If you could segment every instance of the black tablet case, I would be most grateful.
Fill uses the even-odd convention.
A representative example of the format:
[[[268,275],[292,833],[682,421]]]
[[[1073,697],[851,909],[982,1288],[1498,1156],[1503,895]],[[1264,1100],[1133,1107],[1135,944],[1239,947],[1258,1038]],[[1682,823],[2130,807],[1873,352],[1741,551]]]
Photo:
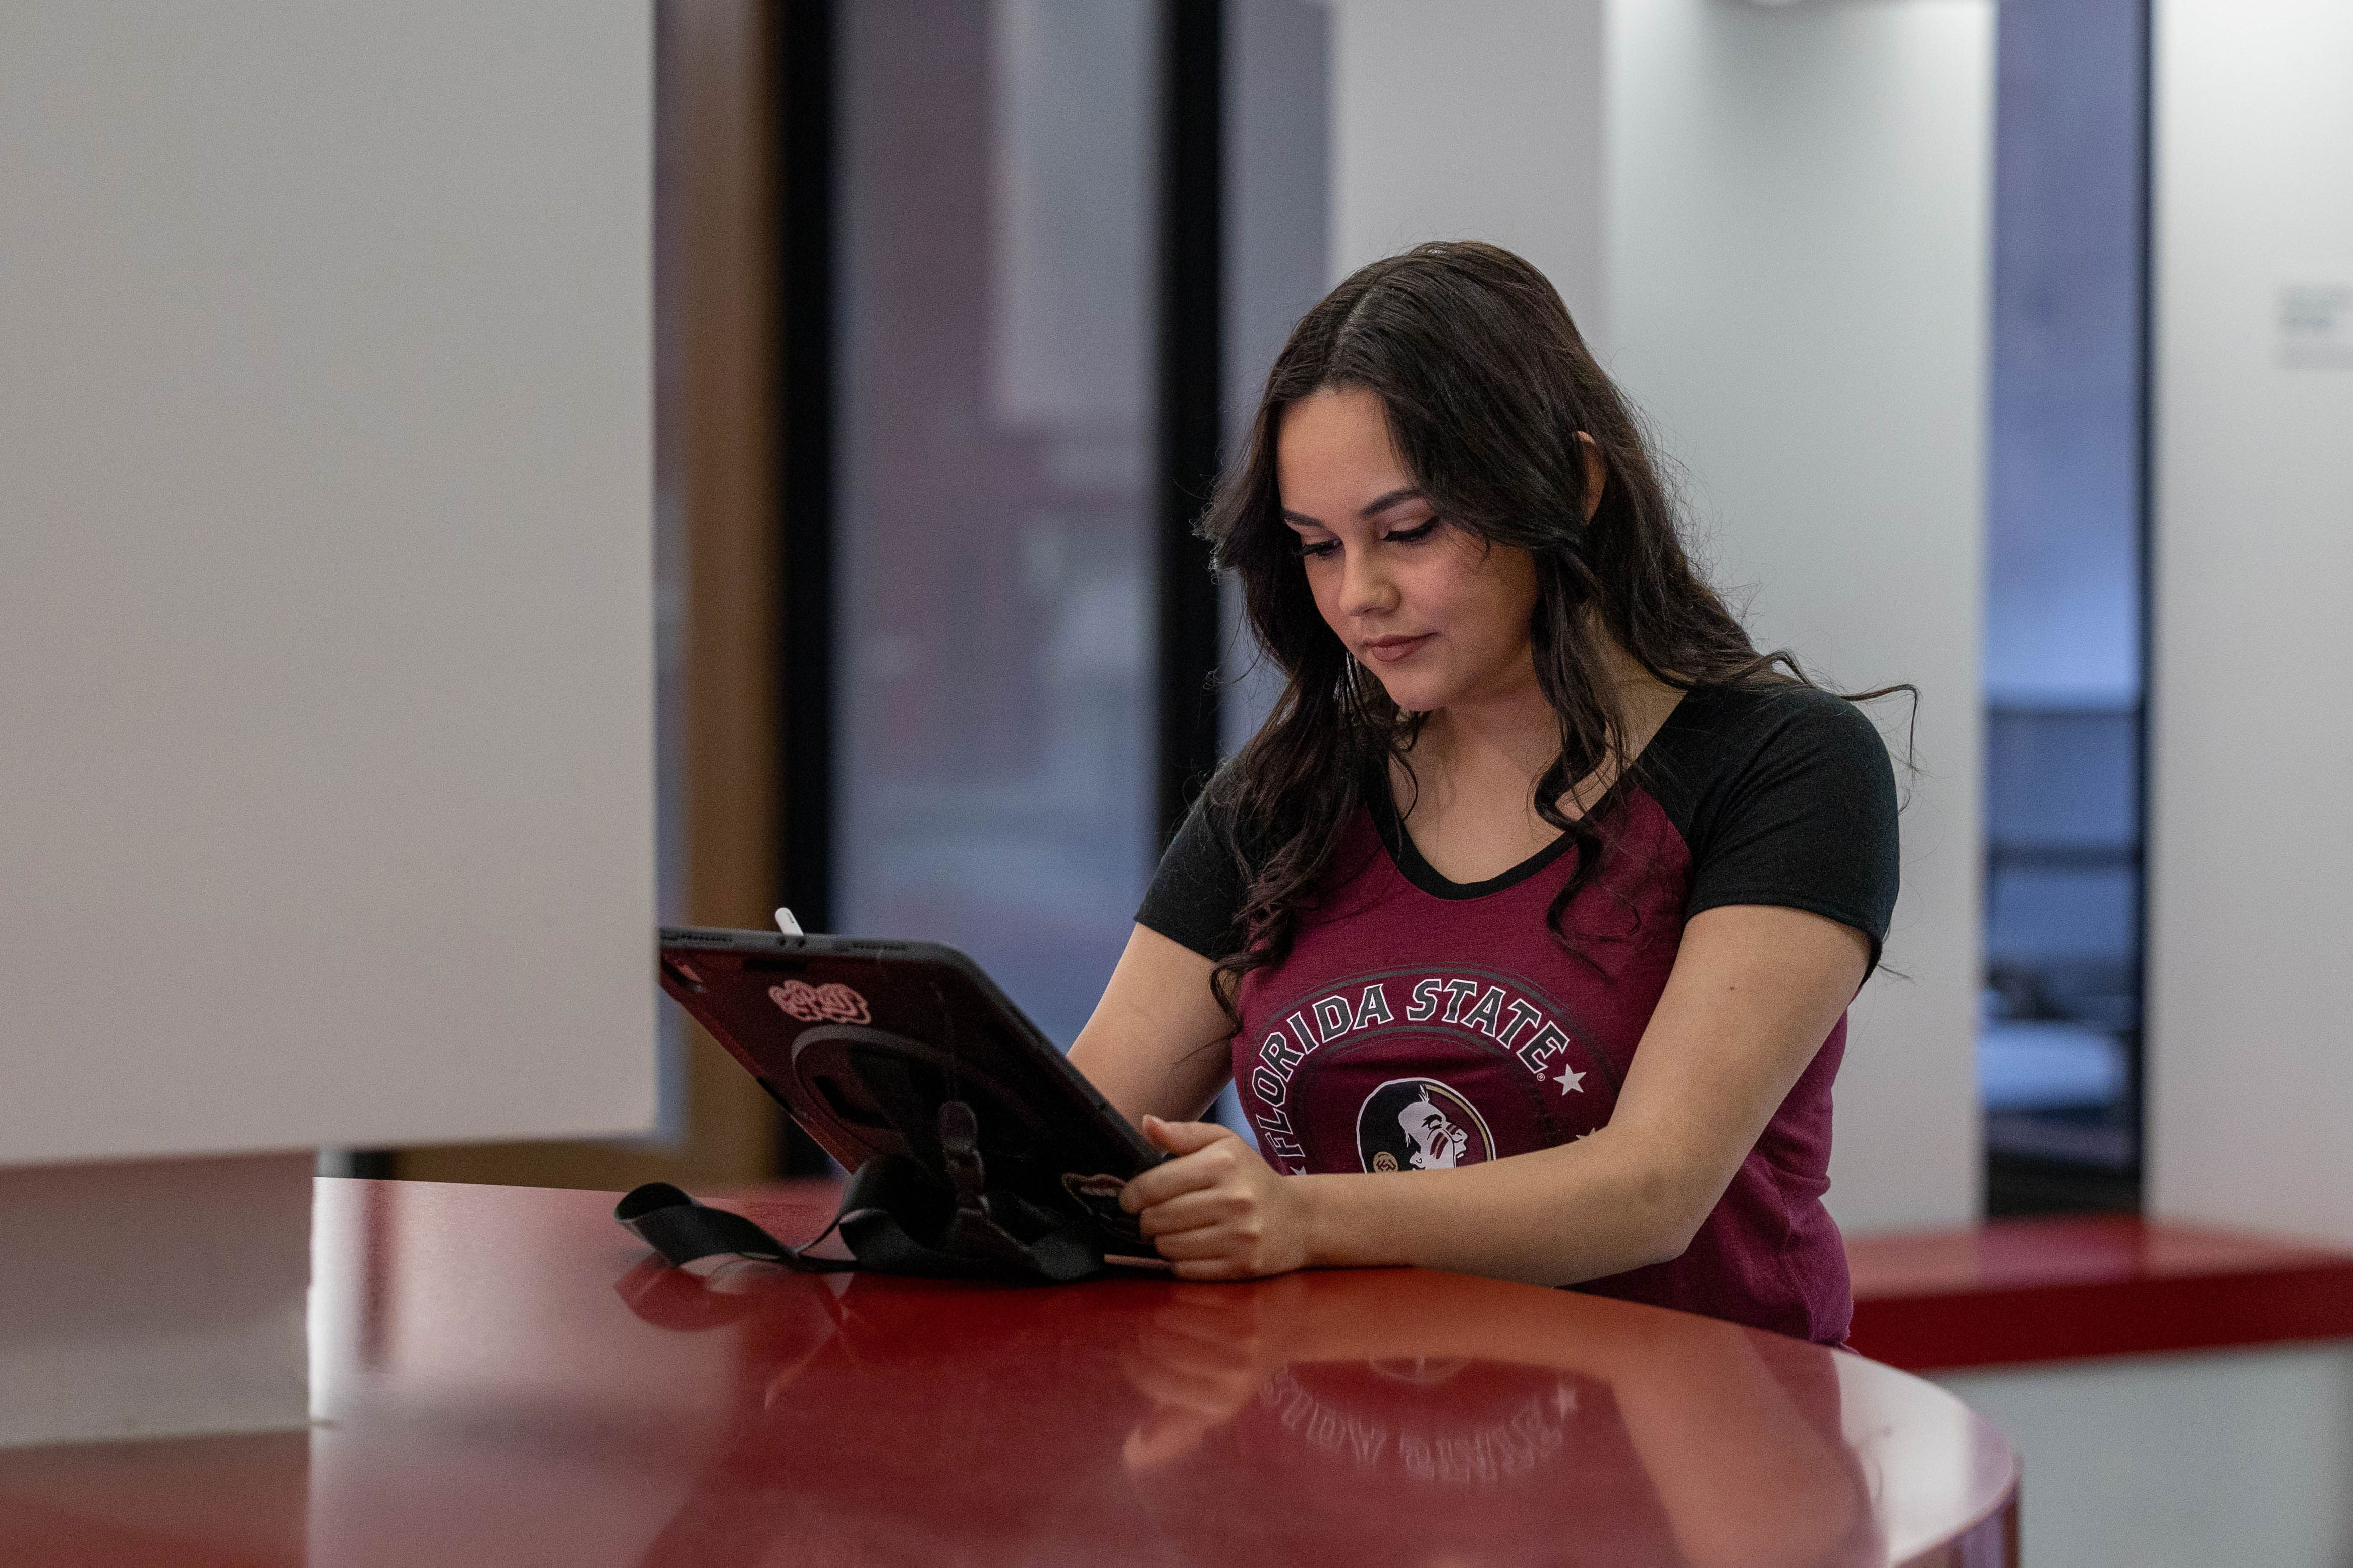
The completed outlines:
[[[1161,1158],[965,953],[940,943],[665,927],[660,933],[659,982],[837,1161],[851,1172],[897,1156],[938,1178],[943,1193],[957,1185],[942,1137],[942,1107],[956,1101],[970,1107],[987,1187],[1083,1222],[1103,1252],[1149,1255],[1151,1249],[1116,1202],[1126,1179]]]

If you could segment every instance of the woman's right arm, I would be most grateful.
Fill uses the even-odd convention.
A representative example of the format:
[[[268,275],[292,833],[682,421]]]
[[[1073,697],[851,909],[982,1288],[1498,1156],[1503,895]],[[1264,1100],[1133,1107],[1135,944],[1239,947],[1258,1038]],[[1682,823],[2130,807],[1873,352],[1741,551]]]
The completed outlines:
[[[1172,1121],[1193,1121],[1203,1114],[1230,1075],[1230,1024],[1211,990],[1212,961],[1147,927],[1136,925],[1100,1002],[1069,1053],[1071,1063],[1134,1124],[1149,1113]]]

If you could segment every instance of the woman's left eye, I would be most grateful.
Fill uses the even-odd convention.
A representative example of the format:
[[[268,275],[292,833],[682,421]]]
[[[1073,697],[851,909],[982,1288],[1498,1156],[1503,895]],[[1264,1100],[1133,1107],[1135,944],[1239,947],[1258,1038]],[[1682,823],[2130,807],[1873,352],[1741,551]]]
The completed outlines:
[[[1419,542],[1430,537],[1440,523],[1440,519],[1434,517],[1413,528],[1389,531],[1382,536],[1385,542],[1410,544]]]

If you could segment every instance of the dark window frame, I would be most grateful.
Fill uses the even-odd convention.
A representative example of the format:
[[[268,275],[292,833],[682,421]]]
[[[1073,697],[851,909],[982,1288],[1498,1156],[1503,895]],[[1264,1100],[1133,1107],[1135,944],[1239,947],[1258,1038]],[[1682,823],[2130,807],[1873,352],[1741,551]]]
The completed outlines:
[[[789,906],[806,931],[831,931],[835,915],[836,584],[836,169],[839,67],[836,0],[787,0],[772,10],[768,60],[774,156],[776,372],[772,408],[778,601],[776,649],[776,826],[772,876],[778,905]],[[831,1162],[787,1115],[779,1119],[776,1166],[782,1176],[824,1175]]]
[[[2133,843],[2123,858],[2134,870],[2128,985],[2137,1003],[2134,1026],[2125,1034],[2126,1074],[2123,1108],[2134,1153],[2129,1163],[2115,1167],[1985,1150],[1986,1208],[1989,1219],[2059,1213],[2140,1212],[2145,1208],[2147,1168],[2147,1062],[2150,748],[2156,591],[2153,512],[2156,342],[2153,245],[2153,5],[2142,0],[2136,7],[2137,36],[2134,113],[2137,145],[2133,218],[2136,357],[2133,395],[2135,593],[2139,633],[2137,656],[2139,692],[2132,711],[2134,762]],[[1989,904],[1996,870],[2026,858],[2014,853],[2006,858],[1989,846],[1981,870]]]
[[[1157,824],[1165,846],[1219,762],[1220,602],[1208,544],[1194,531],[1212,496],[1220,463],[1224,416],[1224,0],[1161,0],[1157,468],[1155,486],[1157,660]]]

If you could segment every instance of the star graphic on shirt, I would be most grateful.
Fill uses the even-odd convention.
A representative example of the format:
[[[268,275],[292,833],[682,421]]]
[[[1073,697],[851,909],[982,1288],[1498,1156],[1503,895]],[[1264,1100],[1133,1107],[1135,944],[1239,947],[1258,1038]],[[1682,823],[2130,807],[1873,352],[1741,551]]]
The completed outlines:
[[[1561,1072],[1549,1079],[1560,1085],[1564,1096],[1573,1091],[1581,1091],[1581,1082],[1585,1074],[1573,1070],[1565,1063]]]

